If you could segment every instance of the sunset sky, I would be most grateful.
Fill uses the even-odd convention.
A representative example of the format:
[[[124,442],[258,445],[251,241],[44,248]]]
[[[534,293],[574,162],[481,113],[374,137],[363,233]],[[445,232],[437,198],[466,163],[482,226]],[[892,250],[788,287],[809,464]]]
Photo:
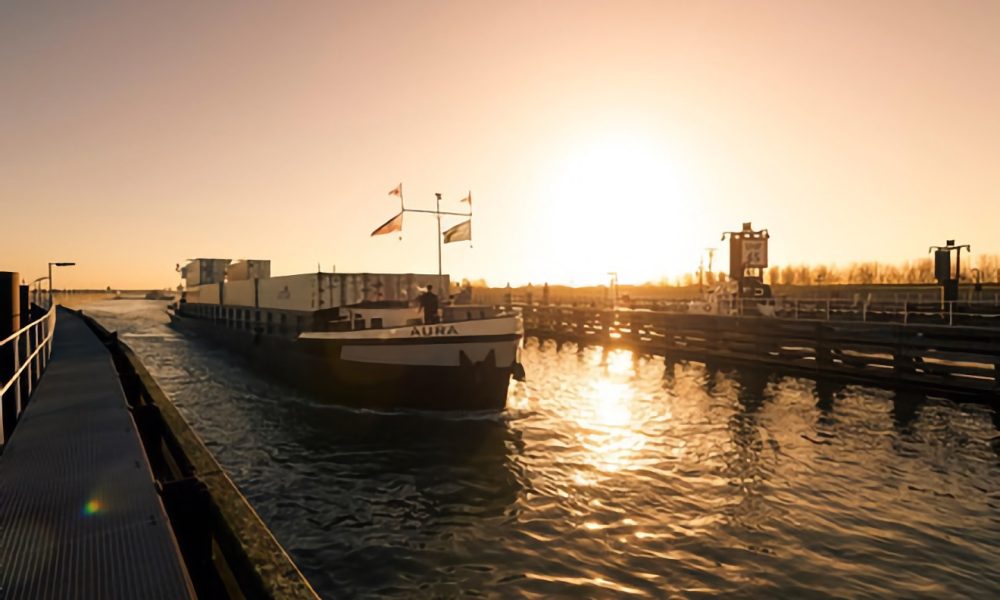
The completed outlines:
[[[437,272],[434,220],[426,215],[406,215],[403,236],[368,236],[400,206],[387,192],[402,181],[408,207],[430,208],[438,191],[451,211],[470,189],[474,200],[473,242],[446,245],[443,266],[455,277],[485,278],[495,284],[536,282],[593,283],[618,270],[623,282],[650,281],[696,269],[704,247],[720,246],[720,233],[748,220],[771,231],[771,263],[893,261],[924,257],[928,246],[954,237],[977,252],[1000,253],[1000,1],[656,2],[374,1],[344,2],[99,2],[16,0],[0,3],[0,268],[37,278],[50,260],[75,260],[79,266],[59,271],[56,286],[136,288],[177,285],[174,264],[195,256],[271,258],[275,275],[335,267],[344,272]]]

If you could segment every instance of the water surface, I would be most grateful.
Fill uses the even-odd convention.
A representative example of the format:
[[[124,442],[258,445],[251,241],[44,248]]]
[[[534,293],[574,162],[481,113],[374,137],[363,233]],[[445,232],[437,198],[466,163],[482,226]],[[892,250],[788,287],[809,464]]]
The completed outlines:
[[[688,597],[712,595],[774,597],[999,597],[1000,587],[1000,419],[991,407],[808,380],[684,363],[665,367],[663,359],[529,339],[524,356],[529,381],[512,384],[508,410],[500,414],[382,414],[338,408],[257,376],[228,353],[169,329],[162,302],[121,300],[97,302],[85,308],[132,346],[323,597]]]

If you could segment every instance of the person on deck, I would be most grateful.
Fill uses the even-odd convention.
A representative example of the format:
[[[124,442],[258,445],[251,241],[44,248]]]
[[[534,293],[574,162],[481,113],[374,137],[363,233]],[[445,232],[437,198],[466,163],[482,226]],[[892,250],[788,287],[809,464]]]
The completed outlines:
[[[439,308],[439,303],[437,295],[433,293],[433,286],[428,284],[426,292],[417,297],[417,301],[423,312],[425,324],[434,324],[439,322],[438,310]]]

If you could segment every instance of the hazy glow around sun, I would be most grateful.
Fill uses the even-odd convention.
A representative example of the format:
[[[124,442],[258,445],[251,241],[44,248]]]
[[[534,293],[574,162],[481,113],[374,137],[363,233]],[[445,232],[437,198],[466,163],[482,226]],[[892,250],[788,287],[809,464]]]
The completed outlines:
[[[548,265],[560,280],[582,284],[605,283],[607,272],[616,271],[623,282],[655,281],[663,277],[690,271],[703,242],[690,233],[692,221],[696,217],[680,159],[669,146],[641,133],[621,133],[592,137],[569,146],[562,156],[555,157],[549,189],[544,195],[545,203],[537,217],[547,230],[545,235],[548,254],[556,264]],[[678,247],[691,251],[678,253]]]

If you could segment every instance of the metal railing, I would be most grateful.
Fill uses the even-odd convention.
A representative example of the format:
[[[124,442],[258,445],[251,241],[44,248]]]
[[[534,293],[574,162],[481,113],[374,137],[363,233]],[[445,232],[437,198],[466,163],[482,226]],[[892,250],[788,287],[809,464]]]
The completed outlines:
[[[751,316],[770,316],[787,319],[804,320],[847,321],[873,323],[882,323],[988,327],[1000,327],[1000,308],[992,302],[951,301],[926,303],[853,301],[842,299],[815,299],[777,298],[766,303],[746,299],[730,313]]]
[[[6,444],[7,435],[26,405],[51,358],[53,333],[55,329],[56,309],[51,307],[44,315],[0,341],[0,358],[8,368],[13,370],[11,377],[3,383],[0,389],[0,446]],[[14,415],[6,415],[3,408],[13,403]]]
[[[654,309],[592,305],[582,306],[528,304],[515,300],[509,305],[531,310],[546,310],[636,311],[650,313],[773,318],[789,320],[877,323],[909,325],[938,325],[960,327],[1000,328],[1000,307],[991,301],[978,302],[956,301],[924,303],[873,302],[831,298],[815,299],[779,297],[771,299],[720,299],[713,303],[699,300],[670,302]]]

